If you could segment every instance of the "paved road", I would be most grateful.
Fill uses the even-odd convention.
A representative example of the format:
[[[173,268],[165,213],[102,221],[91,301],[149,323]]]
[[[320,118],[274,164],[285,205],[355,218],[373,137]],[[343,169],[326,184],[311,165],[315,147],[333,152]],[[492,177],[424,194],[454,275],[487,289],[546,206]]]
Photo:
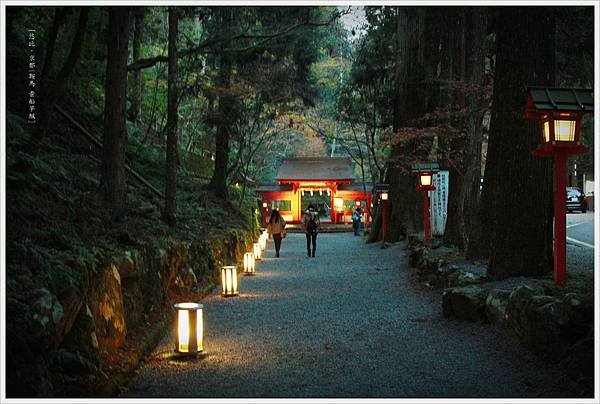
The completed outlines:
[[[305,237],[300,234],[290,234],[283,242],[281,258],[274,259],[273,246],[270,242],[265,259],[258,264],[256,277],[240,277],[240,297],[220,298],[219,289],[205,299],[205,353],[196,361],[180,361],[172,356],[173,343],[169,335],[141,369],[122,397],[271,397],[548,397],[572,396],[569,383],[561,370],[543,364],[514,338],[488,325],[449,320],[441,316],[440,292],[428,290],[411,280],[404,251],[400,244],[382,251],[378,245],[365,245],[360,238],[347,234],[320,234],[316,259],[305,256]]]
[[[567,214],[567,261],[568,271],[593,273],[594,269],[594,248],[595,244],[594,239],[594,212],[588,212],[584,214],[580,213],[573,213]]]
[[[588,212],[584,214],[580,213],[573,213],[567,214],[567,236],[576,242],[578,241],[590,245],[594,246],[594,212]]]

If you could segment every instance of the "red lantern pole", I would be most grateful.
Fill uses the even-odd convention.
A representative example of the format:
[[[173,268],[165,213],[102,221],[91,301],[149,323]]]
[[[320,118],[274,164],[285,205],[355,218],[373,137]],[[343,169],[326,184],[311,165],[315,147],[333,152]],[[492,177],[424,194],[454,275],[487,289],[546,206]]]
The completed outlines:
[[[554,194],[554,280],[557,285],[564,286],[567,278],[566,267],[566,198],[565,194],[566,184],[566,166],[567,154],[559,152],[554,154],[554,162],[556,186]]]
[[[266,221],[267,215],[267,210],[266,203],[263,203],[262,208],[262,215],[261,222],[263,227],[266,227],[267,223],[267,219]]]
[[[384,248],[385,244],[387,229],[387,200],[382,200],[383,205],[382,208],[382,245]]]
[[[424,222],[424,239],[425,243],[429,244],[430,242],[430,210],[429,212],[430,206],[429,201],[428,190],[424,190],[423,193],[423,200]]]
[[[586,146],[578,144],[582,115],[594,112],[594,98],[592,89],[549,88],[545,87],[529,87],[527,101],[524,115],[525,119],[531,119],[539,121],[540,143],[532,153],[535,157],[553,157],[555,174],[554,213],[554,280],[557,285],[564,286],[567,280],[566,265],[566,163],[569,155],[586,153],[590,150]]]

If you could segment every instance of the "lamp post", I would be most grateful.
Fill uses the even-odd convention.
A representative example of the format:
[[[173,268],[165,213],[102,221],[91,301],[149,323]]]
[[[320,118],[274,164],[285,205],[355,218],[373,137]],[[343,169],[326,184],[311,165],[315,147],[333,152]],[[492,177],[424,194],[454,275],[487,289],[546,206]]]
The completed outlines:
[[[579,144],[581,121],[583,114],[593,112],[594,108],[593,89],[581,89],[529,87],[527,102],[525,108],[524,118],[539,121],[540,145],[531,153],[537,157],[552,157],[554,161],[555,188],[554,193],[554,280],[557,285],[564,286],[567,278],[566,268],[566,164],[569,155],[586,153],[589,149],[585,146]]]
[[[266,226],[267,221],[266,223],[267,211],[268,211],[267,207],[268,205],[266,201],[263,201],[262,204],[262,212],[261,223],[263,227]]]
[[[386,191],[380,194],[382,205],[382,247],[385,247],[385,243],[387,231],[387,219],[388,215],[387,211],[388,203],[388,192]]]
[[[424,242],[428,245],[431,241],[430,220],[430,208],[428,191],[435,190],[433,183],[433,175],[439,171],[439,164],[435,162],[427,163],[415,164],[412,166],[412,170],[418,177],[418,190],[423,191],[423,198]]]
[[[379,194],[379,200],[381,204],[382,208],[382,223],[381,227],[382,237],[382,244],[381,248],[385,248],[385,243],[387,231],[388,208],[389,188],[389,184],[376,184],[375,189]]]

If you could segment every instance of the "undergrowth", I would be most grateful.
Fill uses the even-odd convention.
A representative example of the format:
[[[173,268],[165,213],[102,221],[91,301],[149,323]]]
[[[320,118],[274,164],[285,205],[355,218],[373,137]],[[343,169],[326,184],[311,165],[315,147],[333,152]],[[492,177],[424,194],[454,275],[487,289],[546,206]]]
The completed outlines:
[[[160,219],[164,201],[128,175],[128,193],[127,214],[120,221],[113,221],[103,202],[100,184],[99,150],[95,149],[67,121],[57,117],[48,137],[43,141],[38,155],[32,156],[23,151],[26,142],[31,135],[31,126],[17,116],[9,113],[7,117],[6,234],[7,267],[9,276],[30,272],[36,284],[46,287],[59,297],[69,288],[82,289],[92,275],[89,270],[114,258],[125,250],[149,244],[157,245],[167,243],[171,240],[186,241],[196,240],[226,229],[246,230],[258,225],[251,214],[254,197],[248,194],[240,213],[237,208],[237,190],[232,188],[232,202],[224,202],[202,188],[210,172],[189,171],[184,165],[179,168],[177,182],[177,226],[171,229]],[[164,193],[165,153],[161,146],[145,142],[143,130],[128,123],[129,141],[126,155],[128,164],[159,190]],[[81,119],[98,132],[101,128],[96,116]]]

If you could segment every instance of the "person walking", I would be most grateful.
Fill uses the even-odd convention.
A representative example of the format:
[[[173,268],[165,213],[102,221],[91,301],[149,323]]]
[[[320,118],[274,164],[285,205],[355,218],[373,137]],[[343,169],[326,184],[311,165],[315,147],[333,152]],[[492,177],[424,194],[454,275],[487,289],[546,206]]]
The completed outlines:
[[[276,253],[275,257],[279,258],[280,254],[281,241],[285,236],[285,229],[286,223],[279,213],[277,209],[273,210],[267,226],[267,231],[272,237],[274,241],[275,249]]]
[[[353,228],[355,237],[360,235],[361,215],[361,208],[357,207],[354,212],[352,216]]]
[[[320,221],[319,216],[315,209],[314,205],[310,204],[308,208],[304,213],[302,219],[303,226],[305,231],[307,242],[307,253],[308,257],[315,257],[317,236],[320,226]],[[311,243],[312,245],[312,254],[311,251]]]

